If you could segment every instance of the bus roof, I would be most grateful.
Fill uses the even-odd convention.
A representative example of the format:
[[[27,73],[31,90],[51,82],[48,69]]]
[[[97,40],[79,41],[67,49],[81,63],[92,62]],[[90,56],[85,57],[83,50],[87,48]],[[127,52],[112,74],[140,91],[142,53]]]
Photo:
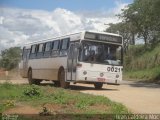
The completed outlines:
[[[104,32],[94,31],[88,30],[84,30],[86,31],[83,31],[75,33],[68,34],[60,36],[52,37],[47,39],[43,39],[38,41],[31,42],[24,45],[24,46],[29,47],[33,44],[37,44],[51,41],[57,39],[62,39],[66,37],[73,37],[74,36],[75,37],[76,36],[80,38],[83,36],[85,36],[83,35],[87,32],[93,33],[104,34],[114,36],[120,36],[122,35],[112,33]]]

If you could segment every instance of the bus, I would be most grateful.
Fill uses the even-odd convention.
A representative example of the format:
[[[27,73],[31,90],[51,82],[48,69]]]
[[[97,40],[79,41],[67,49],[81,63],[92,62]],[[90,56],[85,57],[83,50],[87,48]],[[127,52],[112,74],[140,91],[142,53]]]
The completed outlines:
[[[71,83],[84,83],[93,84],[96,89],[101,89],[103,86],[103,84],[108,84],[119,85],[122,79],[123,59],[123,39],[121,35],[110,33],[104,32],[86,31],[82,31],[82,32],[55,37],[49,39],[45,39],[27,44],[23,48],[22,57],[21,61],[19,65],[20,71],[20,75],[25,78],[28,78],[29,84],[40,84],[41,80],[46,80],[46,81],[50,80],[54,82],[54,85],[64,88],[68,88]]]

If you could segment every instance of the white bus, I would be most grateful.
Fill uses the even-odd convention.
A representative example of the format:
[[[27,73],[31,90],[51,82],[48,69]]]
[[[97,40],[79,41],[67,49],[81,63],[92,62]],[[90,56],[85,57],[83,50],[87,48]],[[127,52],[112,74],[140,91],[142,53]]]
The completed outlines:
[[[39,84],[43,80],[49,80],[54,81],[55,85],[65,88],[69,87],[70,82],[77,83],[87,83],[94,84],[95,88],[98,89],[102,88],[104,83],[110,84],[119,85],[122,79],[123,47],[123,40],[121,36],[117,34],[102,32],[84,31],[78,33],[66,35],[59,37],[52,38],[43,40],[29,44],[25,45],[23,49],[22,59],[19,65],[20,71],[21,76],[28,78],[29,84]]]

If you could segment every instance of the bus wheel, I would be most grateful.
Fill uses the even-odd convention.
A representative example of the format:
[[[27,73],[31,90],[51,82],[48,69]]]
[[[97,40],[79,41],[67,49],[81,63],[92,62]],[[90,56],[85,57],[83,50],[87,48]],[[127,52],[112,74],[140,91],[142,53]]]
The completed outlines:
[[[65,72],[66,71],[62,70],[61,69],[59,77],[60,85],[62,88],[68,88],[70,83],[69,82],[65,82]]]
[[[29,70],[28,75],[28,81],[30,85],[35,83],[34,79],[32,77],[32,70]]]
[[[95,89],[102,89],[103,83],[97,82],[98,83],[94,83]]]
[[[54,86],[56,87],[60,87],[60,81],[54,81]]]
[[[39,85],[40,85],[40,84],[43,80],[38,79],[34,79],[34,84]]]

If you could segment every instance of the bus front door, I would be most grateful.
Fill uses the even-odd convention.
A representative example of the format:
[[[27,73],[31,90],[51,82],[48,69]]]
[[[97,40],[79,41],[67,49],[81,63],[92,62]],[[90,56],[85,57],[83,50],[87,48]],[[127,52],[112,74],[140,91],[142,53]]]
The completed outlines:
[[[76,43],[71,43],[68,51],[67,67],[67,77],[66,75],[67,81],[75,81],[76,79],[76,71],[77,61],[78,53],[79,49],[78,51],[78,45],[80,44]]]

